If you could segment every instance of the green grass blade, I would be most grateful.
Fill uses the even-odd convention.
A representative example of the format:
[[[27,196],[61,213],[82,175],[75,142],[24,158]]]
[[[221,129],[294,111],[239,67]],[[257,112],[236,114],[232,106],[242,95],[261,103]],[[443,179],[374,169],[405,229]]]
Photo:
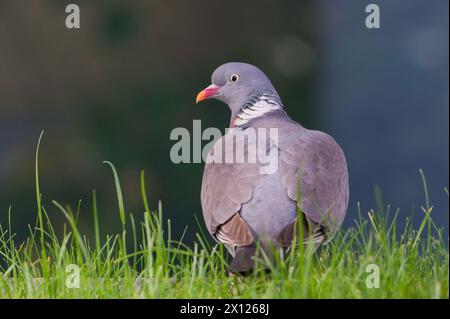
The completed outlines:
[[[108,161],[104,161],[103,164],[108,164],[111,168],[113,173],[117,196],[119,208],[119,212],[120,218],[122,225],[126,225],[125,211],[124,207],[123,198],[121,187],[118,175],[115,167],[112,163]]]

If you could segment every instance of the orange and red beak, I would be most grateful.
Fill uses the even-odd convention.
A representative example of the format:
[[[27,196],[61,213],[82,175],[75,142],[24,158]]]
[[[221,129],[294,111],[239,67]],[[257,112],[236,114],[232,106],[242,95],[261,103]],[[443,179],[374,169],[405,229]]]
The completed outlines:
[[[210,98],[216,94],[220,88],[220,87],[214,84],[212,84],[200,92],[199,92],[196,98],[196,103],[198,103],[209,98]]]

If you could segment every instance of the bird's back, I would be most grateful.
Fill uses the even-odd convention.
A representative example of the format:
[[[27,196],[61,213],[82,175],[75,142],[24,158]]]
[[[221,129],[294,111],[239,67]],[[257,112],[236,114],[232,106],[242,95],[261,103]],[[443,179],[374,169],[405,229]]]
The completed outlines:
[[[248,202],[243,204],[240,213],[242,217],[248,224],[255,233],[257,238],[264,241],[268,241],[275,243],[281,231],[293,220],[297,217],[296,202],[291,199],[287,196],[286,190],[282,182],[282,177],[279,171],[272,174],[260,175],[258,183],[253,190],[253,198]]]
[[[297,200],[301,201],[301,210],[305,217],[324,228],[328,238],[332,237],[343,220],[348,205],[348,176],[345,158],[341,149],[331,136],[323,132],[306,129],[291,119],[283,112],[275,112],[253,122],[242,131],[250,129],[277,129],[277,138],[270,141],[272,148],[276,148],[278,153],[278,169],[270,174],[261,174],[260,163],[252,164],[220,164],[214,163],[206,164],[202,190],[202,202],[205,220],[219,221],[209,229],[213,234],[215,225],[224,222],[238,212],[250,228],[256,238],[267,239],[274,241],[282,230],[297,217]],[[220,203],[211,204],[213,194],[222,198]],[[241,201],[236,197],[245,193]]]

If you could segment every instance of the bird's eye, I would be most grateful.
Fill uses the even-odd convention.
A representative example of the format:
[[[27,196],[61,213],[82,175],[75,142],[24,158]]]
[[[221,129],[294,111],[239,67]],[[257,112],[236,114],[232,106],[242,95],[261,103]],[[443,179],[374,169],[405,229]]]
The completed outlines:
[[[237,74],[233,74],[232,76],[231,74],[230,80],[231,82],[235,82],[239,80],[239,76]]]

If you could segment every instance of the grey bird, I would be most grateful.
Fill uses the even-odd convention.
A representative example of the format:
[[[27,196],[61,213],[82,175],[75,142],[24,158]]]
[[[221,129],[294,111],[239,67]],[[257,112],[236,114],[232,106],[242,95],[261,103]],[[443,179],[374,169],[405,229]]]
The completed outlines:
[[[223,243],[233,257],[228,270],[233,273],[247,273],[254,268],[257,247],[261,247],[268,255],[276,249],[289,249],[298,232],[297,227],[300,221],[303,229],[304,238],[298,242],[302,243],[313,241],[315,248],[328,242],[338,230],[345,216],[349,199],[348,172],[345,156],[341,148],[331,136],[319,131],[306,129],[288,116],[280,97],[269,79],[258,67],[244,63],[232,62],[221,65],[212,73],[212,84],[198,94],[196,102],[212,98],[226,103],[231,110],[230,131],[221,138],[216,141],[209,154],[211,156],[220,148],[226,151],[226,138],[232,134],[243,134],[252,129],[277,129],[277,138],[259,137],[268,143],[264,151],[277,150],[277,168],[275,172],[264,173],[261,162],[210,161],[205,164],[201,192],[201,201],[204,219],[208,230],[216,241]]]

